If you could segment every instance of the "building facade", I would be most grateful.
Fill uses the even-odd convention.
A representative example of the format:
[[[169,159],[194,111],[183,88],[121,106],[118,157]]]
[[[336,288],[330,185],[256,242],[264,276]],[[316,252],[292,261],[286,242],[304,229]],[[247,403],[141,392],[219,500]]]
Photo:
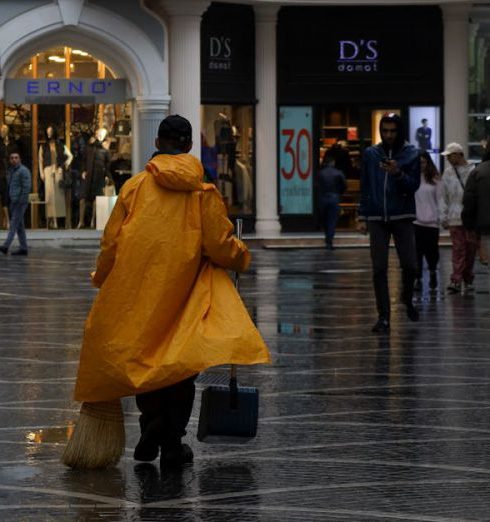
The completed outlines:
[[[80,149],[98,127],[109,130],[104,144],[113,159],[112,175],[121,179],[140,170],[154,150],[154,139],[159,121],[170,112],[185,115],[195,128],[193,153],[202,158],[208,176],[218,185],[232,215],[244,216],[248,229],[264,237],[286,231],[318,229],[314,177],[325,151],[334,146],[347,158],[349,190],[343,201],[342,227],[352,226],[359,187],[359,158],[363,148],[377,141],[377,123],[384,112],[398,112],[405,117],[408,138],[416,145],[430,149],[436,158],[444,142],[457,141],[467,147],[471,158],[476,160],[490,131],[487,54],[490,35],[490,10],[482,4],[442,0],[437,4],[421,1],[354,2],[349,0],[210,2],[206,0],[27,0],[23,2],[4,0],[0,14],[0,121],[8,127],[7,140],[22,147],[34,174],[36,189],[42,185],[38,154],[47,125],[55,125],[61,138],[74,154],[73,170],[84,170]],[[430,141],[416,140],[421,126],[430,128]],[[77,206],[75,187],[72,202]]]

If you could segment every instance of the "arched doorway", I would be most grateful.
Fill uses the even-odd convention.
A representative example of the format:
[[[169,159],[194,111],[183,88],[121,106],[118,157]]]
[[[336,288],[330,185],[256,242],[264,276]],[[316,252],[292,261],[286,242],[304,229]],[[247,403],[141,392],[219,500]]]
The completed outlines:
[[[39,201],[49,200],[41,216],[42,220],[50,218],[48,224],[58,227],[58,218],[66,228],[90,226],[92,219],[84,219],[86,199],[91,201],[94,195],[104,195],[103,190],[108,194],[119,190],[132,171],[131,123],[132,105],[128,98],[126,80],[117,79],[115,73],[103,62],[86,51],[69,47],[55,47],[40,51],[19,66],[5,82],[5,98],[0,111],[0,118],[9,130],[6,140],[20,152],[24,162],[31,170],[33,177],[33,192],[40,195]],[[69,152],[66,164],[70,164],[69,187],[50,186],[43,170],[42,152],[46,142],[46,131],[50,126]],[[98,129],[104,129],[105,138],[101,144],[106,150],[103,157],[108,159],[97,172],[97,176],[92,176],[93,165],[90,161]],[[100,186],[99,178],[107,180],[107,188]],[[58,204],[52,209],[50,202],[55,200]],[[37,224],[37,212],[32,221]],[[89,180],[94,187],[87,186]]]
[[[30,63],[31,57],[45,50],[67,48],[86,52],[99,62],[105,64],[106,74],[110,73],[117,80],[126,80],[126,110],[130,110],[132,141],[131,157],[133,174],[141,170],[154,149],[154,139],[159,121],[168,114],[170,99],[168,88],[168,59],[167,30],[161,21],[157,21],[136,3],[127,6],[115,16],[111,9],[118,10],[115,2],[73,2],[66,0],[60,0],[56,3],[48,3],[23,12],[19,9],[17,15],[0,26],[2,45],[0,52],[0,64],[2,71],[0,78],[0,104],[4,98],[6,80],[13,80],[21,66]],[[61,69],[66,62],[59,64]]]

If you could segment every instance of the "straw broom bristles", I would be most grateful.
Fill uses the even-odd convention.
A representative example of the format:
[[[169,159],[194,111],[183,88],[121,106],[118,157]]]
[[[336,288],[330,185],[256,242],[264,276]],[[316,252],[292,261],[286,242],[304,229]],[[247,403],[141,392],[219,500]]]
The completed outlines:
[[[83,403],[80,412],[80,417],[75,427],[73,434],[66,447],[61,461],[69,467],[77,469],[92,469],[109,467],[117,464],[124,452],[125,446],[124,418],[120,399],[111,402]]]

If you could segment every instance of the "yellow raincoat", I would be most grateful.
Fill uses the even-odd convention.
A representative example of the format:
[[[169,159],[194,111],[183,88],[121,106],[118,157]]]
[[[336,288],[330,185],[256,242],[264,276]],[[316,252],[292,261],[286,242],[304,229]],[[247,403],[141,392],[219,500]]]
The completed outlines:
[[[269,352],[225,270],[244,271],[250,263],[250,255],[245,245],[232,235],[233,226],[228,219],[220,194],[213,185],[202,183],[203,170],[200,162],[190,154],[158,155],[149,162],[145,171],[125,182],[104,232],[93,282],[100,289],[86,322],[74,400],[85,402],[107,401],[172,385],[210,367],[230,363],[244,365],[270,362]]]

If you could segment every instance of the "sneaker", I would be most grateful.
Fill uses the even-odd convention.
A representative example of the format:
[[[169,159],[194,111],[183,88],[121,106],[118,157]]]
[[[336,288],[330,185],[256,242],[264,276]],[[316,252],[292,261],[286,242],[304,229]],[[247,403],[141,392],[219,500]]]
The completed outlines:
[[[326,249],[329,250],[334,250],[334,247],[332,243],[331,242],[327,242],[326,245]]]
[[[411,321],[416,322],[419,320],[419,313],[416,307],[411,303],[408,303],[406,309],[407,316]]]
[[[374,333],[388,333],[390,330],[390,326],[389,321],[383,318],[379,318],[377,322],[373,326],[371,331]]]
[[[456,294],[461,292],[461,284],[457,282],[453,281],[451,281],[451,282],[447,287],[448,293],[451,294]]]
[[[28,255],[28,251],[24,249],[17,249],[19,250],[12,251],[11,254],[13,256],[26,256]]]
[[[193,462],[193,453],[191,448],[187,444],[183,444],[179,443],[178,445],[165,448],[162,448],[162,451],[160,459],[160,465],[163,467],[178,467],[184,464]]]
[[[1,252],[6,255],[8,254],[8,248],[4,246],[0,246],[0,252]]]
[[[473,292],[475,289],[474,285],[471,283],[464,283],[464,292]]]
[[[414,291],[419,292],[422,290],[422,282],[420,278],[416,278],[418,279],[415,279],[413,289]]]
[[[438,285],[437,274],[435,271],[431,271],[430,273],[429,288],[432,289],[436,289]]]

